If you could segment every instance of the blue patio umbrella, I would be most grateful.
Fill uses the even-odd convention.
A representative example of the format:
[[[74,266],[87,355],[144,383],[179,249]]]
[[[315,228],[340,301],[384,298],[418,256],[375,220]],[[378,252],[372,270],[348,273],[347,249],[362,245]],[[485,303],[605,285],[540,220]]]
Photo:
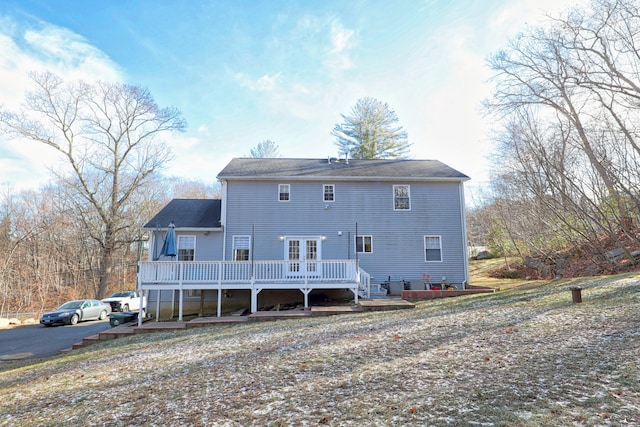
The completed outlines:
[[[165,256],[173,257],[177,255],[176,239],[175,230],[175,226],[173,222],[170,222],[165,237],[161,250],[160,255]]]

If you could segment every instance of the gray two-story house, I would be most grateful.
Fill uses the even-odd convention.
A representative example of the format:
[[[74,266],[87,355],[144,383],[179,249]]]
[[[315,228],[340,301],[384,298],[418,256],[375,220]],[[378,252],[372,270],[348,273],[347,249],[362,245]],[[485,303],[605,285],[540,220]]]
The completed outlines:
[[[390,284],[401,284],[412,289],[424,289],[425,282],[445,283],[462,289],[468,281],[468,267],[463,183],[470,178],[436,160],[392,160],[235,158],[217,176],[223,187],[221,200],[173,200],[145,226],[153,234],[149,261],[141,263],[139,279],[141,288],[149,291],[150,305],[170,302],[172,308],[177,304],[180,318],[184,312],[222,312],[245,306],[251,313],[273,304],[298,302],[306,308],[313,298],[339,298],[349,294],[354,299],[370,297],[372,288],[379,290],[382,283],[390,293],[398,293]],[[158,250],[170,222],[174,223],[177,245],[175,257],[158,257]]]

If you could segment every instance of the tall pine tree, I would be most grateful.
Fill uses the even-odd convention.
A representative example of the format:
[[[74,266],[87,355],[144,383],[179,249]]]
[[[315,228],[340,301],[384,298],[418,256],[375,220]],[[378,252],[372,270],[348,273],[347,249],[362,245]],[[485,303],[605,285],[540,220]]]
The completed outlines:
[[[390,109],[388,105],[370,97],[365,97],[357,101],[349,116],[340,114],[345,121],[341,124],[337,124],[331,133],[336,139],[336,144],[339,148],[340,154],[347,154],[352,158],[361,159],[407,158],[411,144],[408,141],[407,133],[401,126],[397,125],[398,119],[394,110]]]
[[[264,140],[258,144],[253,148],[251,148],[249,157],[256,158],[275,158],[282,157],[279,151],[279,146],[274,141],[268,140]]]

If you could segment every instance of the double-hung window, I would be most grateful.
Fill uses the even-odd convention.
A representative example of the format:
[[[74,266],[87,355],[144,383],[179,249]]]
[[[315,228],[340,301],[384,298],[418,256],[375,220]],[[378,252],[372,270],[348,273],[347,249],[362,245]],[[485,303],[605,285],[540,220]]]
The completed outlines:
[[[428,235],[424,237],[425,259],[426,262],[442,262],[442,257],[441,236],[436,236]]]
[[[233,261],[248,261],[250,258],[250,244],[251,240],[250,236],[233,236]]]
[[[355,237],[355,241],[356,253],[373,253],[372,239],[372,235],[360,235]]]
[[[178,236],[178,261],[194,261],[195,257],[195,236]]]
[[[279,184],[278,187],[278,200],[281,201],[289,201],[290,199],[290,184]]]
[[[196,237],[187,235],[188,236],[178,236],[177,245],[177,255],[178,261],[195,261],[195,247]],[[192,290],[188,290],[186,296],[190,297],[200,296],[200,291]],[[188,274],[197,274],[191,269],[189,269],[190,273]]]
[[[411,210],[410,197],[410,185],[393,185],[394,203],[394,210]]]
[[[323,201],[326,202],[333,202],[335,199],[335,186],[332,184],[327,184],[323,185]]]

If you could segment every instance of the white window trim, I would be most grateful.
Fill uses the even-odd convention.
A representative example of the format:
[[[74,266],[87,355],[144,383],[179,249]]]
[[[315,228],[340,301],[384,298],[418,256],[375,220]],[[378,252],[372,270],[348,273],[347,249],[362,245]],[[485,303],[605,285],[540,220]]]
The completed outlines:
[[[443,262],[442,238],[440,235],[439,235],[424,235],[423,238],[423,244],[424,248],[423,251],[425,262],[430,263],[439,262]],[[427,251],[427,238],[436,238],[438,239],[440,255],[440,259],[438,260],[427,260],[426,249]]]
[[[289,202],[291,199],[291,185],[289,184],[278,184],[278,188],[277,199],[279,202]],[[282,186],[286,186],[287,190],[288,198],[287,200],[282,200],[280,197],[281,192],[281,188]]]
[[[396,185],[393,185],[392,202],[394,211],[411,211],[411,196],[410,185],[408,184],[400,184]],[[406,209],[397,209],[396,206],[396,188],[398,187],[407,187],[408,196],[408,208]]]
[[[322,198],[323,202],[330,203],[336,202],[335,201],[336,197],[335,188],[335,184],[323,184],[322,189]],[[332,200],[325,200],[325,187],[327,187],[328,186],[332,188],[332,192],[333,198]]]
[[[196,260],[197,246],[197,239],[195,235],[180,235],[178,236],[177,237],[177,246],[178,258],[181,249],[185,249],[180,243],[186,239],[190,237],[193,241],[193,258],[194,262]]]
[[[248,239],[248,248],[247,248],[249,252],[248,260],[252,259],[251,258],[251,236],[249,235],[233,235],[232,238],[232,253],[231,255],[233,260],[235,261],[235,257],[234,255],[237,248],[236,245],[236,240],[237,238]],[[241,249],[245,249],[246,248],[241,248]]]
[[[371,235],[358,235],[354,236],[354,243],[355,253],[360,254],[371,254],[374,252],[373,247],[373,236]],[[370,237],[371,245],[371,251],[369,252],[365,252],[364,249],[365,244],[364,243],[364,239],[368,237],[369,239]],[[363,240],[363,251],[358,252],[357,240],[360,236]]]

